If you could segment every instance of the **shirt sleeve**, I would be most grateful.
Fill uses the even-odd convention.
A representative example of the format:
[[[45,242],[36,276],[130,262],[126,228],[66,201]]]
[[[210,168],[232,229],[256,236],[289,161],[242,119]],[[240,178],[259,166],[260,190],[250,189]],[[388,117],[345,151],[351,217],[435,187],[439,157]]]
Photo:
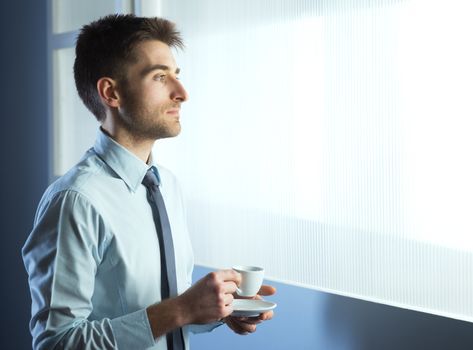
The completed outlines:
[[[186,326],[188,327],[188,331],[194,334],[204,333],[206,332],[210,332],[224,324],[224,322],[213,322],[215,323],[205,324],[193,324]]]
[[[23,258],[28,275],[32,301],[32,316],[30,324],[34,349],[145,349],[155,344],[145,310],[141,310],[113,319],[87,320],[93,309],[92,300],[97,269],[102,260],[108,238],[103,220],[97,211],[84,196],[74,191],[68,190],[56,194],[40,203],[33,230],[25,244],[22,251]]]

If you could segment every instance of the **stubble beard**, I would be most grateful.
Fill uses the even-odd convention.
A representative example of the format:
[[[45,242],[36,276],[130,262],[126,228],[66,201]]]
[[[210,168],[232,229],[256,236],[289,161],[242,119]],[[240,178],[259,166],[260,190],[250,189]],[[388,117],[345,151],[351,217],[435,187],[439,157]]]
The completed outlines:
[[[150,110],[141,105],[137,100],[133,98],[132,94],[127,94],[126,103],[123,107],[120,116],[123,125],[134,138],[141,139],[150,139],[154,140],[173,137],[180,135],[181,127],[179,120],[173,120],[173,118],[166,115],[166,111],[172,108],[180,107],[178,103],[171,103],[160,106],[154,110]]]

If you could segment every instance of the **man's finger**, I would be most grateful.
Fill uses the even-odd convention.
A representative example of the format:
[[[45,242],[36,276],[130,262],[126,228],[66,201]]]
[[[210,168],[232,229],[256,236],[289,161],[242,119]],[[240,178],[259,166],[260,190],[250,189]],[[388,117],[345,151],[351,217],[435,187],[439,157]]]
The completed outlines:
[[[225,294],[224,299],[225,305],[229,305],[233,303],[234,298],[232,294]]]
[[[224,293],[228,294],[232,294],[236,292],[237,286],[235,282],[224,282],[223,285],[223,289]]]
[[[258,293],[260,295],[267,296],[272,295],[276,293],[276,289],[274,287],[267,285],[262,285]]]
[[[257,317],[251,317],[241,318],[238,320],[242,323],[250,324],[251,325],[255,325],[259,324],[263,322],[259,317],[260,316],[255,316]]]
[[[217,273],[222,280],[225,281],[230,281],[234,282],[238,285],[240,284],[241,280],[241,274],[234,270],[230,269],[225,269],[227,270],[221,270],[217,271]]]
[[[274,314],[272,310],[265,312],[259,315],[259,319],[263,321],[271,320],[272,319]]]

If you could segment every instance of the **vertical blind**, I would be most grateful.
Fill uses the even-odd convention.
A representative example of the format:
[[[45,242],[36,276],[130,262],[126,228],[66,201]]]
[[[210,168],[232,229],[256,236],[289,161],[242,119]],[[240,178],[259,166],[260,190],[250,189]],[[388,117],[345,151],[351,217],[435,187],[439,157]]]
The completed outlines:
[[[189,225],[198,264],[218,268],[239,264],[257,264],[266,268],[269,279],[465,320],[473,321],[473,169],[472,162],[473,140],[473,67],[471,2],[467,0],[363,0],[296,0],[223,0],[161,0],[161,14],[177,23],[185,38],[186,50],[177,54],[177,60],[182,69],[181,78],[190,95],[182,110],[183,133],[177,138],[158,142],[155,150],[161,162],[177,174],[187,196]]]

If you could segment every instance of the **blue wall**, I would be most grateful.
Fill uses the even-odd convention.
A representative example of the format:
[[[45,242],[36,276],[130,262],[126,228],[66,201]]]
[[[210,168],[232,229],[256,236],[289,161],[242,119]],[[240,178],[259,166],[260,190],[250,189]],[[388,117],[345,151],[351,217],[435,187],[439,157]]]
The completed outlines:
[[[25,270],[20,255],[20,249],[30,230],[37,203],[48,181],[47,164],[47,147],[48,137],[47,128],[46,59],[46,11],[45,0],[13,0],[1,2],[0,12],[1,58],[1,108],[2,112],[0,145],[1,155],[1,242],[0,262],[2,281],[0,291],[1,310],[0,349],[31,349],[31,339],[28,328],[30,313],[30,300]]]
[[[210,333],[192,335],[192,349],[219,350],[263,349],[280,350],[301,350],[310,349],[333,350],[473,350],[473,324],[427,314],[354,299],[278,283],[265,282],[277,287],[277,294],[267,298],[279,304],[275,310],[275,316],[272,320],[260,325],[256,333],[245,336],[236,335],[224,325]],[[200,278],[211,270],[197,266],[194,273],[194,279]]]
[[[1,272],[3,279],[0,294],[2,305],[0,349],[31,349],[31,340],[28,329],[30,302],[25,271],[20,256],[20,249],[30,230],[37,203],[48,182],[48,129],[46,75],[46,0],[13,0],[1,4],[1,90],[2,124],[0,141],[2,193],[1,198]],[[377,350],[403,349],[454,350],[473,349],[473,324],[448,319],[280,284],[275,284],[279,293],[271,299],[278,303],[274,319],[261,326],[257,333],[247,336],[237,336],[223,326],[209,334],[193,336],[193,350],[229,349],[268,349]],[[204,275],[208,270],[197,267],[195,277]]]

